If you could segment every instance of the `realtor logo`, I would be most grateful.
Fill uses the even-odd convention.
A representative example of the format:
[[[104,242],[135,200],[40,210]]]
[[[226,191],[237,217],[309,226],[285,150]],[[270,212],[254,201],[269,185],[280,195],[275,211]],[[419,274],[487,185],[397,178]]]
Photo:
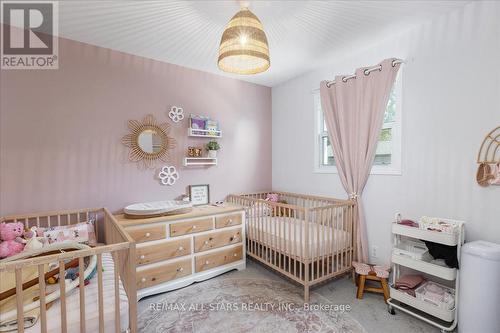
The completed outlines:
[[[58,10],[58,3],[55,1],[2,1],[1,5],[2,29],[1,34],[2,38],[1,49],[1,69],[58,69],[58,41],[57,37],[58,31],[58,22],[57,18]]]

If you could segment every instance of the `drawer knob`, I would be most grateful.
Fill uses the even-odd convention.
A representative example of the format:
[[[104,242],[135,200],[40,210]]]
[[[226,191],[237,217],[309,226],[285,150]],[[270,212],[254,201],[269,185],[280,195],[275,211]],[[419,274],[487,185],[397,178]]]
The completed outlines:
[[[179,267],[177,270],[177,272],[182,272],[184,270],[183,267]]]
[[[150,237],[151,235],[150,231],[149,233],[148,231],[145,235],[146,237]]]
[[[236,257],[239,255],[236,253],[234,253],[233,256]]]
[[[205,260],[205,265],[209,265],[210,262],[207,260],[206,262]]]
[[[146,282],[146,278],[142,277],[144,278],[141,278],[141,282],[144,282],[142,283]]]
[[[179,251],[183,251],[184,249],[181,245],[178,249]]]
[[[145,255],[141,255],[140,258],[141,259],[145,259]]]
[[[192,228],[194,230],[198,227],[195,225],[193,225]]]
[[[206,245],[210,244],[209,243],[209,241],[207,240],[203,243]]]
[[[232,219],[228,219],[227,222],[227,224],[232,224],[233,222],[233,220]]]

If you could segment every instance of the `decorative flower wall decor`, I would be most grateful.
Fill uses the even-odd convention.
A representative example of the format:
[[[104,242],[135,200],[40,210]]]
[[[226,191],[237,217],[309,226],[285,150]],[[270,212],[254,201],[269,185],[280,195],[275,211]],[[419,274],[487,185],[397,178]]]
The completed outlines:
[[[172,106],[171,109],[168,114],[171,120],[176,123],[184,119],[183,108],[175,106]]]
[[[163,166],[159,174],[159,177],[162,184],[171,186],[179,179],[179,175],[175,167],[176,166]]]

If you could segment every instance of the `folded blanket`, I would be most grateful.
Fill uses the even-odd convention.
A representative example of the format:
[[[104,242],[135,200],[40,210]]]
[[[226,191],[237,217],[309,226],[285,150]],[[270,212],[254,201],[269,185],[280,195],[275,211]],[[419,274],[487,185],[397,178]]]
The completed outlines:
[[[420,285],[425,280],[422,275],[403,275],[403,276],[399,278],[395,281],[395,285],[396,289],[408,290],[409,289],[414,289]]]

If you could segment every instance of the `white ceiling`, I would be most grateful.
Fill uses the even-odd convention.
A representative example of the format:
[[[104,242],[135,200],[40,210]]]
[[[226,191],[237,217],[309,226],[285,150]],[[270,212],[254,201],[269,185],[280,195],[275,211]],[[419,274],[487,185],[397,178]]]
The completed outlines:
[[[422,21],[464,6],[467,1],[254,1],[250,1],[250,9],[261,19],[269,40],[271,67],[267,72],[256,75],[238,76],[225,74],[217,68],[218,44],[225,25],[239,8],[238,0],[220,1],[60,1],[59,32],[61,36],[79,41],[209,72],[225,75],[268,86],[273,86],[312,69],[332,55],[353,47],[361,42],[406,29]]]

